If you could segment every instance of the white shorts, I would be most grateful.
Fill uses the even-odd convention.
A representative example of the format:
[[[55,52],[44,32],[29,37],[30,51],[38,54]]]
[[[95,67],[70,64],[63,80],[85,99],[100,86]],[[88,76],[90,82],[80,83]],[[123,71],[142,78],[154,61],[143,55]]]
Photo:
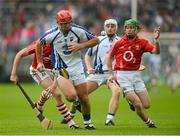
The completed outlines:
[[[96,82],[100,87],[102,84],[106,84],[109,77],[109,74],[107,73],[103,73],[105,74],[90,74],[86,79],[86,81],[93,81]]]
[[[70,73],[68,70],[69,76],[69,80],[71,80],[71,82],[72,82],[74,86],[76,86],[80,84],[85,83],[85,76],[84,71],[78,70],[80,71],[72,72]],[[62,77],[60,74],[57,78],[58,79]]]
[[[145,91],[146,88],[144,82],[141,78],[141,76],[140,71],[117,71],[116,75],[117,79],[118,82],[123,89],[124,94],[125,93],[131,91],[140,92]]]
[[[30,70],[30,74],[36,83],[40,84],[41,81],[45,80],[45,79],[50,77],[51,79],[53,76],[54,75],[50,72],[46,71],[40,71],[42,72],[35,70],[31,65]]]

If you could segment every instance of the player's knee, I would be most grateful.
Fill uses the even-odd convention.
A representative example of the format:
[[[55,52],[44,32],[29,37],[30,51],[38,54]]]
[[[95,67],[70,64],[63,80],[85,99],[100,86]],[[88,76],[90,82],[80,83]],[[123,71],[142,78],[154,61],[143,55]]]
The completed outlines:
[[[150,108],[150,104],[148,103],[144,104],[143,105],[143,106],[145,109],[149,109]]]
[[[88,95],[83,95],[79,96],[78,94],[79,100],[80,98],[81,103],[87,103],[88,101]]]
[[[67,101],[72,102],[76,101],[77,96],[74,92],[74,94],[69,94],[66,96],[65,96]]]
[[[134,107],[137,109],[141,109],[142,107],[142,103],[139,101],[137,101],[133,103]]]
[[[115,89],[117,90],[112,91],[112,96],[114,97],[118,97],[122,94],[121,93],[119,89]]]

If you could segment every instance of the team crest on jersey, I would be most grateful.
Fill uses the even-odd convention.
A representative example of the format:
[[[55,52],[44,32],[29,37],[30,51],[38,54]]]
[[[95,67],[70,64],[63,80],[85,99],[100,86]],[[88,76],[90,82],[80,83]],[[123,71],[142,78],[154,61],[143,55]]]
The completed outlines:
[[[73,41],[73,37],[70,37],[70,41]]]
[[[140,50],[140,45],[137,44],[136,46],[136,50]]]

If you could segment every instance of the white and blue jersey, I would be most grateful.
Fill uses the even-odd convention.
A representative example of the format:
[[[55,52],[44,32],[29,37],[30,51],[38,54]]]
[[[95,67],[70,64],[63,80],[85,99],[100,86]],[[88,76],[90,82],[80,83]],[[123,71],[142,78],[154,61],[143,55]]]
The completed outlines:
[[[67,36],[64,36],[59,27],[56,27],[51,29],[44,34],[40,39],[40,43],[43,45],[47,44],[48,42],[51,46],[51,64],[52,68],[58,69],[63,68],[67,68],[68,72],[70,72],[70,73],[78,71],[79,69],[83,69],[83,65],[81,57],[81,51],[74,52],[68,51],[68,44],[69,42],[73,42],[80,43],[85,42],[95,37],[94,36],[91,32],[88,31],[84,28],[78,25],[73,24],[70,31],[68,32]]]
[[[93,57],[93,63],[92,63],[94,70],[95,68],[96,73],[98,73],[103,74],[103,73],[108,71],[108,70],[106,62],[106,56],[110,49],[114,44],[120,37],[116,35],[114,39],[113,40],[109,39],[110,38],[106,35],[107,36],[100,36],[98,37],[100,41],[100,43],[98,45],[88,49],[87,53],[88,55]]]

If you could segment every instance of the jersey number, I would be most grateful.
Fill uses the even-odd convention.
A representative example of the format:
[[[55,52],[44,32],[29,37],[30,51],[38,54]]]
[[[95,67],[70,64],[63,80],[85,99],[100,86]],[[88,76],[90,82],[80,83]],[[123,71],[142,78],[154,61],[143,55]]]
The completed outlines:
[[[66,56],[67,55],[71,54],[71,51],[68,50],[68,45],[66,44],[61,48],[63,48],[63,52]]]

